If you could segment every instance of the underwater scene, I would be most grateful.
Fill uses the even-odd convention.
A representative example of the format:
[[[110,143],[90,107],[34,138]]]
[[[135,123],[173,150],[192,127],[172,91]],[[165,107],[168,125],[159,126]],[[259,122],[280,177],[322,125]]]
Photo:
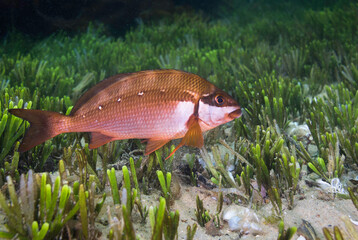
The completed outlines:
[[[0,2],[0,239],[150,239],[154,240],[195,239],[277,239],[281,240],[358,239],[358,2],[338,0],[279,0],[275,1],[251,0],[190,1],[186,0],[66,0],[4,1]]]

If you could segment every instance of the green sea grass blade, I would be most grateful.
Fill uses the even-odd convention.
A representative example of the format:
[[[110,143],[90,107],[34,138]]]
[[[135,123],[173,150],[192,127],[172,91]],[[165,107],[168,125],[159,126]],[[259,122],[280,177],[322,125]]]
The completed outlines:
[[[120,204],[119,190],[118,189],[117,180],[115,175],[115,171],[113,167],[110,171],[108,168],[107,172],[108,178],[109,179],[110,185],[112,192],[112,196],[114,204]]]
[[[287,230],[286,235],[288,240],[291,239],[296,232],[297,231],[297,227],[291,227]]]
[[[162,239],[163,223],[164,215],[166,206],[166,202],[164,198],[160,198],[160,202],[157,214],[157,217],[155,223],[154,230],[152,234],[152,240],[160,240]]]
[[[72,219],[80,208],[80,205],[78,201],[75,206],[67,213],[67,215],[63,221],[63,224],[65,224],[71,219]]]
[[[80,211],[80,215],[82,230],[82,232],[85,238],[88,239],[88,219],[87,212],[86,197],[83,184],[81,184],[79,190],[79,195]]]
[[[162,159],[162,149],[157,150],[155,152],[156,158],[160,167],[161,171],[165,172],[164,171],[164,167]]]
[[[41,228],[40,232],[38,232],[36,239],[37,240],[41,240],[45,239],[47,233],[49,229],[49,225],[47,222],[43,224]]]
[[[8,118],[8,114],[4,113],[0,121],[0,136],[2,135],[5,129]]]
[[[68,185],[64,185],[62,188],[59,201],[58,208],[59,211],[58,216],[61,216],[61,219],[63,214],[67,203],[70,195],[71,190],[70,189]]]
[[[344,239],[342,234],[340,230],[337,226],[334,226],[334,235],[336,240],[343,240]]]
[[[46,195],[45,193],[46,197],[46,221],[50,221],[50,219],[48,219],[49,211],[50,211],[50,207],[52,203],[52,197],[51,186],[50,184],[46,184],[45,189]],[[56,198],[57,200],[57,195]]]
[[[171,180],[171,174],[169,171],[166,175],[166,182],[167,186],[166,187],[169,195],[170,192]]]
[[[157,173],[158,179],[163,192],[164,197],[166,198],[167,196],[168,191],[166,185],[164,176],[162,171],[158,170]]]
[[[33,239],[37,239],[37,236],[39,231],[38,227],[39,229],[38,223],[37,221],[33,221],[32,226],[31,225]]]
[[[40,200],[39,209],[40,215],[39,213],[39,218],[41,222],[45,220],[44,218],[46,209],[45,211],[46,194],[46,173],[43,173],[41,177],[40,195]]]
[[[122,209],[124,222],[126,235],[127,236],[129,240],[136,240],[135,232],[133,227],[132,222],[130,218],[130,212],[125,205],[122,205]]]
[[[189,240],[193,240],[196,233],[197,228],[197,224],[194,223],[192,228],[189,224],[187,227],[187,232],[186,236],[187,238],[185,239]]]
[[[309,162],[308,165],[314,172],[320,176],[321,176],[321,174],[313,164]]]
[[[124,187],[125,187],[127,191],[126,190],[127,198],[127,203],[126,201],[127,210],[131,212],[132,208],[132,197],[131,186],[129,172],[127,167],[125,166],[123,166],[122,169],[123,175]]]
[[[155,211],[153,206],[150,206],[149,209],[149,215],[150,225],[153,233],[154,233],[155,221]]]
[[[324,235],[326,239],[327,240],[334,240],[328,229],[329,228],[324,227],[323,230]]]
[[[134,184],[135,187],[138,193],[139,196],[140,194],[139,186],[137,178],[136,170],[133,158],[131,156],[129,160],[130,162],[130,166],[132,177]]]
[[[348,186],[348,191],[351,199],[353,203],[357,210],[358,210],[358,197],[354,194],[352,189],[349,187]]]
[[[323,171],[323,173],[326,173],[327,171],[326,165],[323,159],[319,157],[318,156],[317,160],[319,164]]]
[[[52,196],[52,200],[49,206],[48,206],[49,208],[47,216],[47,221],[50,222],[52,220],[55,209],[58,199],[59,190],[60,186],[60,177],[58,176],[55,180]]]

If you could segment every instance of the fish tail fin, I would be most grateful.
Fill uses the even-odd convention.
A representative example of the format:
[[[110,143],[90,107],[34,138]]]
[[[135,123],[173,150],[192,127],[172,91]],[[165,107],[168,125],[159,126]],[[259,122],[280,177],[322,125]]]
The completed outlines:
[[[29,122],[30,126],[27,130],[18,151],[23,152],[27,151],[36,146],[60,134],[65,132],[69,132],[66,128],[67,125],[68,127],[67,120],[71,118],[56,112],[38,110],[20,109],[10,109],[9,112],[17,117],[21,118]]]

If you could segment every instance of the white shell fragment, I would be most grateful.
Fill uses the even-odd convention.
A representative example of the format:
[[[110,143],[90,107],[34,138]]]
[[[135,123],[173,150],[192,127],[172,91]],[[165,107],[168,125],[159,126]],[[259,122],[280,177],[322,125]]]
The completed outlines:
[[[287,131],[290,136],[294,136],[295,135],[300,139],[302,138],[311,136],[311,133],[307,124],[300,125],[299,126],[297,122],[291,122],[288,127]]]
[[[239,231],[244,233],[245,234],[250,234],[257,235],[262,233],[262,229],[260,226],[260,221],[258,217],[253,211],[248,208],[243,207],[235,205],[233,205],[226,208],[223,212],[222,217],[224,221],[228,222],[229,228],[232,231]]]
[[[320,179],[316,180],[316,181],[319,185],[320,188],[326,192],[331,193],[337,193],[344,194],[348,194],[348,192],[346,191],[338,178],[334,178],[331,180],[331,184],[328,183],[323,181]]]

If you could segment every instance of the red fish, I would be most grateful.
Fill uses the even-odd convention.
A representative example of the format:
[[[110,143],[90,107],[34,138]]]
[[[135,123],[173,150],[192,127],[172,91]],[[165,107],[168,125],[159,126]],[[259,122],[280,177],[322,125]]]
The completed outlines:
[[[182,146],[186,145],[201,148],[203,144],[203,132],[221,125],[241,116],[241,109],[235,100],[226,93],[204,79],[194,74],[176,70],[149,70],[132,73],[120,74],[108,78],[98,83],[81,96],[73,108],[69,116],[50,111],[19,109],[10,109],[10,113],[29,122],[30,126],[24,137],[18,151],[24,152],[62,133],[75,132],[90,132],[91,136],[89,147],[93,149],[115,140],[139,138],[147,140],[147,144],[145,154],[149,154],[158,149],[173,139],[183,138],[171,155]]]

